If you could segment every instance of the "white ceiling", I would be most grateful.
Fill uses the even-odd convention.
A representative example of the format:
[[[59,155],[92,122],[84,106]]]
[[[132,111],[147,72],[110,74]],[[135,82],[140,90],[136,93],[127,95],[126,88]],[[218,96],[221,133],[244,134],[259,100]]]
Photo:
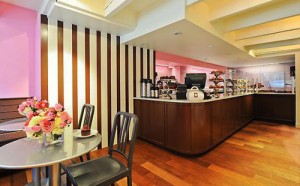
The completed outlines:
[[[127,44],[150,48],[156,50],[211,63],[232,67],[255,65],[262,64],[294,62],[294,54],[300,51],[300,0],[253,0],[245,2],[245,0],[193,0],[191,5],[181,7],[186,14],[182,19],[159,25],[160,19],[155,20],[159,26],[155,29],[145,30],[149,26],[145,26],[143,34],[132,34],[141,25],[148,25],[144,21],[143,17],[145,13],[154,15],[164,5],[170,3],[174,4],[174,0],[127,0],[129,5],[121,8],[113,17],[108,17],[85,10],[81,7],[77,7],[72,4],[61,3],[54,0],[1,0],[1,1],[14,4],[35,10],[50,17],[87,27],[93,28],[119,35],[123,38],[129,38],[126,36],[131,34],[130,39],[122,40]],[[181,5],[180,2],[186,0],[176,0],[178,3],[177,8]],[[171,8],[172,15],[176,16],[177,9],[172,12]],[[75,0],[81,3],[88,2],[83,0]],[[182,32],[182,34],[174,35],[174,32]],[[165,19],[163,13],[161,19]]]
[[[2,0],[0,1],[16,5],[30,9],[34,10],[39,11],[42,9],[46,1],[40,0]]]
[[[256,58],[241,50],[229,43],[215,36],[186,20],[180,21],[144,35],[129,41],[127,43],[131,45],[150,48],[154,48],[155,50],[178,55],[202,61],[225,66],[234,67],[246,66],[255,65],[275,63],[286,63],[294,61],[294,55],[283,55],[274,57],[264,58]],[[183,34],[176,35],[177,32],[181,32]]]

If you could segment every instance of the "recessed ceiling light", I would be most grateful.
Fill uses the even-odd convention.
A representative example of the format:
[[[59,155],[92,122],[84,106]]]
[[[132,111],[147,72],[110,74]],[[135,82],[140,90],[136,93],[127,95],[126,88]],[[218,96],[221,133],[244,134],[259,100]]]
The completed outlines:
[[[210,48],[214,47],[212,45],[208,45],[209,49]]]
[[[182,35],[184,33],[179,31],[177,32],[172,33],[175,35]]]

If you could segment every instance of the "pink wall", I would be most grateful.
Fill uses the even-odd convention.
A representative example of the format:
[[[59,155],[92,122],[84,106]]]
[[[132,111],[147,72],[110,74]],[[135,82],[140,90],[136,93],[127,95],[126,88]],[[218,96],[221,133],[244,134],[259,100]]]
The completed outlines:
[[[156,63],[159,64],[170,64],[174,63],[176,64],[180,63],[181,66],[189,66],[207,68],[219,70],[226,71],[227,67],[222,66],[209,63],[184,57],[166,53],[162,52],[156,51]]]
[[[171,73],[172,75],[172,69],[166,66],[162,66],[158,65],[156,67],[156,72],[157,72],[159,76],[157,77],[158,79],[162,76],[170,76]]]
[[[40,96],[40,23],[40,15],[35,11],[9,4],[0,2],[0,67],[0,98],[11,98],[15,97]]]
[[[174,75],[179,83],[184,83],[184,80],[186,73],[205,73],[207,74],[207,78],[206,87],[208,87],[210,83],[209,83],[208,79],[210,78],[210,74],[209,73],[214,70],[220,70],[224,72],[228,71],[227,70],[227,67],[222,66],[191,59],[171,54],[161,52],[157,51],[156,54],[156,71],[158,74],[157,80],[161,76],[167,76]]]

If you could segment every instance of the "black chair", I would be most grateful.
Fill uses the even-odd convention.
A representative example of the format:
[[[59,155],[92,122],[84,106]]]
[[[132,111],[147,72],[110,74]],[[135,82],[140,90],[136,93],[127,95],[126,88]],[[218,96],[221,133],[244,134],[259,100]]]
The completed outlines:
[[[94,105],[88,104],[84,104],[81,110],[81,112],[78,125],[78,129],[80,129],[82,125],[88,125],[90,129],[91,127],[95,109]],[[90,160],[90,154],[88,153],[85,155],[87,156],[87,160]],[[83,156],[80,156],[80,161],[83,162],[84,160],[83,161]]]
[[[93,185],[101,185],[105,186],[110,185],[123,178],[127,177],[127,181],[128,185],[132,186],[132,163],[134,147],[136,138],[137,132],[138,119],[136,115],[122,112],[118,112],[115,117],[113,127],[111,133],[111,137],[109,143],[108,155],[84,162],[67,166],[65,170],[67,174],[67,182],[70,186],[70,180],[73,185],[77,186],[82,185],[86,186]],[[132,132],[131,137],[131,142],[128,141],[129,135],[129,129],[131,124],[133,124]],[[116,133],[118,133],[117,139],[117,143],[118,144],[114,145],[114,141]],[[122,163],[121,159],[125,160],[126,164]]]
[[[82,107],[80,116],[78,126],[78,127],[76,128],[81,129],[81,126],[86,125],[88,125],[90,129],[91,127],[95,109],[94,105],[88,104],[84,104]],[[65,167],[62,163],[61,165],[61,167],[64,171],[60,174],[63,175],[67,172],[65,172]],[[86,153],[86,159],[89,160],[90,160],[90,152]],[[79,157],[81,162],[84,162],[83,156],[81,156]],[[48,177],[48,167],[46,167],[46,177]],[[71,160],[74,164],[76,163],[72,158]]]

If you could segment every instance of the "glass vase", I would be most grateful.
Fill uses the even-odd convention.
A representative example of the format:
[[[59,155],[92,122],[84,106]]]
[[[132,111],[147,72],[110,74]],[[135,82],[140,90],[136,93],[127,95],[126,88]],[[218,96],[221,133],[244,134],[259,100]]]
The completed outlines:
[[[43,141],[42,141],[44,146],[52,145],[58,143],[62,143],[64,138],[63,135],[63,134],[58,135],[60,134],[44,133],[43,134]]]

